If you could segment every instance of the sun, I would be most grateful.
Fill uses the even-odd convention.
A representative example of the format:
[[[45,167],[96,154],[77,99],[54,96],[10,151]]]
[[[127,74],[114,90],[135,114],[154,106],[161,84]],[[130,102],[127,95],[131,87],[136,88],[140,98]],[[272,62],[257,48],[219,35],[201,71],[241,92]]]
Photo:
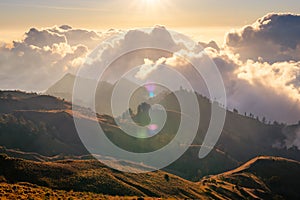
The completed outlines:
[[[159,6],[161,2],[160,1],[162,0],[140,0],[143,2],[141,3],[147,6],[153,7],[154,6]]]
[[[151,4],[155,4],[159,3],[160,0],[143,0],[141,0],[146,2],[144,3]]]
[[[155,14],[163,12],[167,9],[170,5],[171,0],[132,0],[132,2],[130,6],[131,9],[140,12],[145,13],[149,15],[151,12],[151,14]]]

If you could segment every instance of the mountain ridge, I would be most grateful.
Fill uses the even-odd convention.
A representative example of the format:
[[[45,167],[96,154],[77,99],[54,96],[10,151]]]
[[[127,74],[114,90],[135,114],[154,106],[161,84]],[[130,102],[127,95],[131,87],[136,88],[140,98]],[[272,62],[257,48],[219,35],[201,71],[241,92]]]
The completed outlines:
[[[73,117],[83,118],[88,121],[92,119],[85,115],[86,108],[78,107],[78,112],[74,116],[71,103],[54,97],[35,94],[28,94],[20,92],[9,92],[5,91],[0,99],[0,146],[4,146],[8,149],[18,149],[25,152],[33,152],[38,153],[44,156],[83,156],[89,154],[83,145],[78,135],[74,124]],[[258,155],[279,156],[300,161],[299,149],[295,148],[282,148],[274,147],[274,143],[278,141],[284,141],[285,137],[282,130],[289,126],[277,124],[271,125],[265,124],[255,119],[232,112],[227,111],[227,120],[226,118],[224,129],[218,142],[207,157],[201,160],[198,157],[199,148],[206,148],[202,146],[203,137],[206,131],[209,120],[210,112],[210,101],[204,97],[198,96],[199,103],[202,116],[207,116],[202,118],[198,133],[193,143],[184,154],[175,162],[168,166],[165,170],[189,180],[197,180],[206,175],[217,174],[237,167],[241,164]],[[179,112],[168,112],[168,120],[161,134],[159,134],[145,145],[144,141],[131,138],[119,129],[113,118],[107,115],[97,115],[97,119],[105,132],[108,138],[117,145],[130,151],[137,152],[147,152],[159,148],[167,142],[171,140],[176,132],[176,127],[172,125],[180,120],[180,113],[177,109],[177,104],[172,93],[159,98],[159,102],[169,110],[174,110]],[[10,98],[5,97],[10,93]],[[185,95],[186,91],[180,91]],[[294,126],[291,130],[295,130]]]

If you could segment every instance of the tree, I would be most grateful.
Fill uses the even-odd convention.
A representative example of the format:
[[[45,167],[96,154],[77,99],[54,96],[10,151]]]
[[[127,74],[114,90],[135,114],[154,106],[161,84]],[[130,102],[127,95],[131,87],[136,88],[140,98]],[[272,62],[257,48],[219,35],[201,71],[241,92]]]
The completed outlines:
[[[164,178],[168,183],[170,179],[170,178],[168,174],[166,174],[165,173]]]

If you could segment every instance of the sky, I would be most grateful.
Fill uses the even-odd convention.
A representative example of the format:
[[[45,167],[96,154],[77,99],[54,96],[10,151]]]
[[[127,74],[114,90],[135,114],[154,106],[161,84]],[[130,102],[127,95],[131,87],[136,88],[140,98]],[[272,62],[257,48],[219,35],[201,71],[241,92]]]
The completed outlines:
[[[206,63],[201,58],[201,54],[193,49],[186,49],[170,40],[168,30],[174,30],[189,36],[201,43],[221,72],[226,88],[228,104],[230,108],[236,108],[242,112],[252,112],[256,115],[272,120],[294,123],[300,119],[300,6],[300,0],[254,0],[250,1],[232,0],[63,0],[0,0],[0,89],[18,89],[28,91],[45,91],[67,73],[76,74],[91,52],[104,40],[113,35],[126,32],[125,36],[120,37],[119,45],[114,46],[106,52],[103,56],[111,56],[126,48],[137,41],[157,41],[156,34],[142,33],[135,29],[162,25],[168,29],[156,30],[166,44],[172,44],[179,53],[183,50],[193,59]],[[159,72],[159,64],[155,59],[143,64],[145,58],[141,58],[143,74]],[[169,62],[179,69],[185,71],[185,65],[179,62],[176,57],[162,59],[165,63]],[[196,77],[189,77],[191,81],[198,83]],[[194,75],[190,70],[184,72]],[[207,44],[211,40],[218,42]],[[104,57],[103,61],[108,59]]]
[[[296,0],[255,0],[251,1],[229,0],[134,0],[46,0],[42,1],[38,0],[0,0],[0,41],[7,41],[21,38],[24,32],[32,27],[50,27],[57,25],[67,24],[73,27],[94,29],[99,30],[106,30],[112,28],[124,29],[142,27],[152,27],[158,24],[190,35],[198,40],[209,40],[214,39],[219,43],[223,43],[224,33],[231,28],[236,28],[252,23],[258,18],[270,12],[297,12],[300,6],[300,1]],[[207,27],[211,28],[207,32]]]

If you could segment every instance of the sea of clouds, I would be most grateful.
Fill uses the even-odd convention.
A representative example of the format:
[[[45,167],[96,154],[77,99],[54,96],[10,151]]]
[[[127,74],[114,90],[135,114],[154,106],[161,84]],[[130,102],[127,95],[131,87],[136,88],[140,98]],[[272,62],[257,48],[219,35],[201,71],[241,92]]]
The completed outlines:
[[[206,43],[201,41],[198,45],[192,48],[187,45],[188,41],[179,35],[175,35],[163,27],[156,27],[150,32],[145,32],[141,30],[132,30],[125,32],[124,37],[115,42],[115,45],[109,46],[103,53],[100,60],[108,59],[122,50],[131,48],[136,42],[148,44],[146,43],[164,42],[172,51],[186,55],[189,59],[205,65],[207,61],[203,55],[203,50],[214,62],[220,71],[224,81],[229,109],[236,108],[242,113],[250,112],[257,116],[264,117],[271,121],[276,120],[281,122],[294,123],[300,121],[300,15],[292,14],[279,14],[271,13],[259,19],[254,23],[230,32],[224,36],[225,40],[224,44],[218,46],[215,42]],[[90,52],[106,39],[112,36],[124,32],[119,30],[111,30],[104,32],[82,29],[75,29],[66,25],[40,29],[32,28],[24,34],[24,39],[10,43],[0,43],[0,89],[17,89],[29,91],[44,91],[67,73],[75,74]],[[141,66],[135,78],[144,79],[149,75],[164,70],[164,65],[176,68],[184,74],[200,91],[202,90],[197,81],[197,76],[176,53],[170,56],[166,55],[159,58],[151,57],[141,57]],[[114,65],[109,70],[116,72],[119,65]],[[121,67],[125,69],[130,67],[130,63],[124,63]],[[110,80],[115,79],[111,76]]]

